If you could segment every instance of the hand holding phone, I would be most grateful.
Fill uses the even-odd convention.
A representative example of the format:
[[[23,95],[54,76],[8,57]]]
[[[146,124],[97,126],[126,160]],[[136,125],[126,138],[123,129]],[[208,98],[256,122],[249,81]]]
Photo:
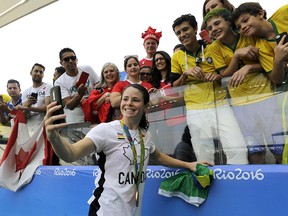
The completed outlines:
[[[83,71],[80,76],[79,80],[76,82],[76,86],[77,88],[82,84],[84,84],[85,85],[89,76],[89,73]]]
[[[210,43],[208,44],[212,43],[212,39],[210,38],[209,34],[205,28],[204,30],[202,30],[199,34],[201,38],[205,41],[207,42],[205,43]]]
[[[61,91],[60,86],[55,86],[50,89],[51,102],[52,102],[56,101],[58,105],[62,105],[62,108],[53,113],[53,115],[57,115],[64,114],[62,99],[61,95]],[[55,124],[65,123],[65,119],[60,119],[53,122]]]
[[[37,101],[38,93],[34,93],[33,91],[30,95],[30,96],[35,98]]]
[[[279,44],[283,36],[286,35],[286,37],[283,43],[284,44],[286,44],[288,41],[288,37],[287,32],[283,32],[279,34],[280,35],[275,36],[276,43]]]

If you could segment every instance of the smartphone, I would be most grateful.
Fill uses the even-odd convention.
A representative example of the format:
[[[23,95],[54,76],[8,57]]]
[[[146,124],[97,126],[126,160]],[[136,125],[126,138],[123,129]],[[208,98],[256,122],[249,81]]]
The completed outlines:
[[[38,96],[38,93],[36,93],[32,92],[30,96],[34,97],[36,100]]]
[[[209,34],[205,28],[204,30],[203,30],[199,33],[200,37],[208,43],[210,43],[208,44],[212,43],[212,39],[210,38]]]
[[[76,82],[76,86],[77,88],[82,84],[84,84],[85,85],[89,76],[89,73],[83,71],[80,76],[79,80]]]
[[[286,36],[285,40],[283,44],[287,43],[288,41],[288,37],[287,32],[282,32],[282,33],[276,36],[275,37],[276,42],[278,45],[280,41],[285,34]]]
[[[57,102],[58,105],[62,105],[62,108],[59,110],[53,113],[53,115],[55,115],[64,114],[63,105],[61,94],[61,91],[60,86],[55,86],[51,88],[50,91],[51,102],[57,101]],[[54,125],[55,124],[65,123],[65,119],[62,119],[54,121]]]

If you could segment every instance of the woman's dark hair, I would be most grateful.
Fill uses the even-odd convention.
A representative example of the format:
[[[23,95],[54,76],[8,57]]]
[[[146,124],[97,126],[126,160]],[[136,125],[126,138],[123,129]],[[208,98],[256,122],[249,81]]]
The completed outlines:
[[[223,4],[223,7],[230,11],[232,13],[235,9],[235,7],[227,0],[219,0],[219,2]],[[203,19],[206,15],[207,14],[205,9],[206,5],[210,0],[205,0],[204,4],[203,5],[203,9],[202,13],[203,17]]]
[[[228,10],[232,13],[235,9],[235,7],[227,0],[218,0],[218,2],[222,3],[223,7],[224,8]],[[202,13],[203,17],[204,18],[207,14],[205,9],[206,5],[210,0],[205,0],[204,4],[203,5],[203,9]],[[201,28],[201,30],[206,29],[206,25],[205,22],[203,22]]]
[[[232,23],[232,15],[230,11],[224,8],[218,8],[211,10],[204,18],[204,22],[206,26],[207,30],[209,30],[207,25],[207,21],[212,18],[218,17],[222,17],[224,20],[229,22],[232,29],[236,29],[236,27],[234,23],[233,21]]]
[[[132,87],[139,90],[142,94],[143,95],[144,105],[147,105],[149,103],[150,99],[149,94],[146,88],[138,84],[132,84],[128,86],[127,86],[123,92],[124,93],[126,89],[130,88],[131,87]],[[146,114],[144,112],[143,114],[140,121],[139,126],[140,128],[145,130],[146,131],[147,131],[149,127],[149,123],[146,118]]]
[[[129,59],[134,58],[139,65],[140,65],[139,61],[138,56],[133,55],[125,57],[124,62],[124,70],[126,70],[126,67]]]
[[[171,58],[169,54],[167,52],[163,51],[158,51],[153,55],[152,66],[151,72],[152,76],[152,80],[151,82],[152,86],[158,89],[159,89],[162,78],[161,73],[158,69],[157,70],[155,58],[156,54],[159,54],[163,56],[165,60],[166,64],[166,74],[165,83],[168,84],[171,80],[170,81],[171,65]]]

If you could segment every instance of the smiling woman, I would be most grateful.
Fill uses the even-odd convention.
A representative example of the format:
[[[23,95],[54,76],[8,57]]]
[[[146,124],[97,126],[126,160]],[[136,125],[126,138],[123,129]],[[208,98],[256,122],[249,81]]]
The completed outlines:
[[[113,216],[126,215],[132,215],[136,216],[141,215],[142,200],[146,178],[145,176],[149,160],[149,157],[158,164],[163,166],[184,168],[195,172],[197,162],[186,162],[178,160],[160,152],[152,141],[150,132],[148,130],[149,124],[146,118],[145,110],[150,100],[148,91],[142,86],[138,84],[131,84],[123,91],[123,95],[121,99],[120,108],[123,117],[122,119],[106,123],[101,123],[90,130],[85,137],[72,145],[67,142],[59,133],[59,129],[63,128],[67,124],[53,124],[54,118],[61,119],[66,117],[61,115],[51,116],[51,114],[60,108],[56,103],[51,103],[48,108],[45,123],[47,136],[58,156],[67,162],[71,162],[77,160],[83,156],[95,153],[98,161],[100,172],[95,182],[96,188],[88,202],[90,204],[89,215],[109,215]],[[202,164],[209,164],[206,161]]]
[[[46,67],[45,82],[52,83],[53,74],[55,67],[60,66],[58,58],[58,52],[63,47],[71,47],[76,51],[79,61],[79,65],[91,65],[99,75],[103,64],[106,62],[113,62],[117,65],[123,65],[123,57],[130,53],[138,54],[140,60],[146,55],[143,46],[143,40],[140,35],[147,26],[151,26],[162,31],[161,43],[157,49],[167,51],[172,57],[173,47],[179,42],[173,31],[171,26],[175,18],[188,13],[195,15],[200,25],[202,18],[202,5],[201,1],[197,2],[198,6],[193,8],[193,1],[189,0],[183,0],[180,4],[176,4],[169,2],[165,4],[165,10],[158,10],[164,6],[160,1],[147,0],[141,7],[137,6],[133,0],[117,1],[118,0],[100,2],[101,4],[93,0],[86,0],[85,3],[79,1],[61,0],[40,9],[10,24],[0,28],[0,43],[1,49],[0,53],[1,65],[1,75],[0,92],[6,92],[6,88],[5,84],[7,80],[13,78],[18,80],[24,90],[30,86],[30,78],[22,75],[29,72],[31,64],[35,62],[41,62]],[[278,0],[277,2],[263,1],[262,5],[264,9],[267,9],[268,17],[279,7],[287,3],[285,0]],[[230,1],[235,7],[246,1],[242,0],[232,0]],[[137,25],[130,23],[133,18],[137,18]],[[145,11],[145,16],[139,16],[139,10]],[[123,4],[130,6],[123,8]],[[107,8],[109,8],[109,12],[107,16]],[[0,21],[4,19],[0,16]],[[122,71],[123,67],[118,69]]]

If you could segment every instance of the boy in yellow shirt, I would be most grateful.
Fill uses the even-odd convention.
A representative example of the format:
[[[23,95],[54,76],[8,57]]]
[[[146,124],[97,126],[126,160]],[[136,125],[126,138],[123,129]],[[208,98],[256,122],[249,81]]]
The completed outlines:
[[[227,102],[225,89],[221,89],[221,75],[217,74],[214,66],[212,57],[209,46],[202,41],[198,41],[196,37],[198,28],[196,19],[193,15],[185,14],[175,20],[172,27],[180,42],[185,46],[173,54],[171,62],[171,81],[173,86],[184,86],[184,97],[187,112],[186,116],[187,122],[191,136],[191,141],[198,161],[204,159],[210,161],[214,161],[214,141],[213,143],[214,134],[219,138],[227,158],[227,164],[248,164],[247,154],[247,150],[244,139],[241,132],[232,110]]]
[[[235,26],[231,22],[231,12],[226,9],[214,9],[206,15],[204,19],[208,32],[215,40],[211,45],[211,52],[216,70],[224,77],[231,75],[230,82],[227,86],[231,97],[231,104],[240,126],[246,142],[249,152],[249,163],[254,164],[262,164],[266,163],[265,158],[266,149],[263,137],[265,137],[266,142],[272,146],[271,149],[278,163],[281,163],[281,159],[284,141],[280,142],[280,147],[273,144],[271,133],[277,132],[282,129],[280,122],[276,121],[275,110],[276,106],[275,97],[271,97],[273,94],[267,75],[262,73],[263,71],[258,59],[258,50],[255,46],[256,37],[252,37],[241,35],[237,32],[233,30]],[[270,109],[261,109],[263,106]]]
[[[232,14],[232,19],[240,33],[245,36],[256,36],[256,41],[255,45],[259,50],[259,61],[266,73],[269,79],[275,87],[275,92],[280,93],[283,91],[287,91],[287,74],[288,50],[288,43],[284,41],[287,40],[287,36],[283,37],[277,45],[275,37],[284,32],[288,33],[288,4],[281,7],[267,20],[266,17],[266,12],[259,3],[253,2],[240,4]],[[285,131],[287,131],[287,106],[286,102],[287,96],[287,92],[283,92],[285,93],[277,95],[277,99],[280,99],[282,106],[282,112],[279,108],[275,113],[282,113],[282,119],[278,118],[278,122],[282,122],[283,128],[277,133],[272,133],[271,135],[276,143],[280,143],[285,137]],[[287,141],[287,137],[284,143],[288,144]],[[282,133],[282,137],[278,135]]]

